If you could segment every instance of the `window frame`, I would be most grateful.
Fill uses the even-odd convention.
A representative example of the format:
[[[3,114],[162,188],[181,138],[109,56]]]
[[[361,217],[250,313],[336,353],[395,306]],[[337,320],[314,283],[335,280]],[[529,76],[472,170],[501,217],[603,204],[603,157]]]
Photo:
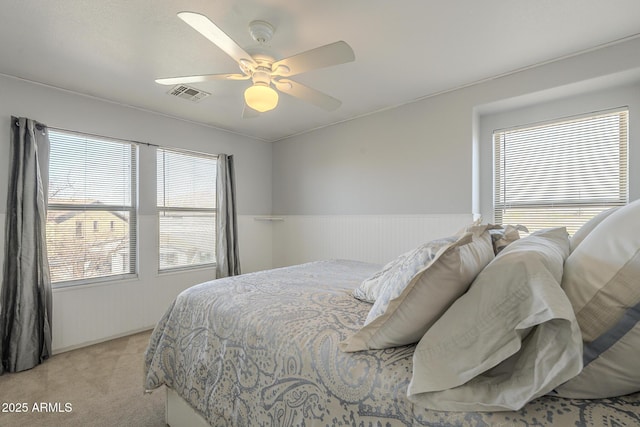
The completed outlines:
[[[118,143],[129,146],[131,155],[130,193],[131,205],[93,204],[50,203],[49,193],[47,203],[47,211],[100,212],[127,212],[129,217],[129,257],[130,272],[68,280],[52,282],[52,288],[63,288],[126,280],[137,278],[139,269],[138,236],[138,214],[139,152],[139,144],[133,141],[110,137],[101,136],[87,133],[50,127],[49,134],[65,134],[97,141],[103,140],[114,143]],[[87,224],[81,224],[81,231],[82,237],[78,236],[78,224],[76,220],[76,231],[75,236],[82,239],[86,238],[88,230]]]
[[[510,209],[541,208],[539,209],[560,208],[582,210],[586,212],[598,212],[628,203],[629,193],[629,109],[626,105],[621,107],[575,115],[556,118],[539,122],[520,125],[494,130],[492,134],[493,162],[493,198],[492,209],[495,223],[504,223],[504,212]],[[580,200],[571,200],[570,195],[565,200],[557,201],[550,197],[546,199],[539,199],[534,202],[515,203],[508,200],[503,189],[503,184],[505,180],[503,168],[505,164],[503,149],[506,142],[501,141],[500,136],[510,132],[529,131],[536,128],[549,128],[555,125],[559,127],[568,123],[591,119],[596,119],[620,114],[620,126],[616,140],[618,155],[617,165],[618,183],[618,192],[610,193],[611,197],[606,199],[600,198]],[[584,221],[580,220],[571,223],[568,229],[577,229],[593,216],[584,216]],[[551,220],[548,224],[549,227],[555,226]],[[560,177],[557,183],[564,182]],[[580,218],[580,215],[574,215],[573,218]],[[593,137],[594,132],[588,136]],[[526,221],[523,225],[527,226]]]
[[[160,206],[156,194],[157,224],[157,232],[158,242],[156,258],[158,269],[158,274],[169,274],[178,272],[199,270],[216,268],[217,264],[217,245],[214,238],[214,258],[213,262],[187,265],[165,268],[161,268],[161,240],[160,219],[163,213],[173,212],[176,213],[192,213],[213,214],[217,219],[217,193],[215,196],[215,208],[202,208],[172,207]],[[189,156],[215,160],[216,164],[216,174],[219,155],[213,154],[170,147],[156,147],[156,168],[158,168],[158,153],[161,151],[174,153]],[[158,192],[160,185],[157,178],[158,170],[156,172],[156,192]],[[214,223],[214,231],[216,226]]]

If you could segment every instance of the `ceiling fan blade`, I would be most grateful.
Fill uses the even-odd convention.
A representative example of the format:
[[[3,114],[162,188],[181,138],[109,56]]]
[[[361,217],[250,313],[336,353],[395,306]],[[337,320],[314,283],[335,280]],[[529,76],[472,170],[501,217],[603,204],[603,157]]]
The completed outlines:
[[[242,118],[244,119],[253,118],[259,117],[260,113],[257,111],[251,108],[245,103],[244,106],[242,114]]]
[[[232,39],[208,18],[201,14],[193,12],[180,12],[176,15],[181,19],[209,40],[215,44],[228,55],[238,62],[239,64],[250,65],[255,67],[257,64],[250,55],[246,52]]]
[[[316,69],[340,64],[350,62],[355,60],[355,56],[351,47],[345,41],[340,41],[320,47],[277,61],[272,64],[273,75],[286,77],[295,75]]]
[[[277,80],[273,80],[275,87],[282,92],[301,99],[328,111],[332,111],[340,107],[341,101],[321,92],[291,80],[285,79],[281,79]]]
[[[197,83],[215,80],[246,80],[250,79],[250,76],[242,74],[237,73],[235,74],[212,74],[208,75],[186,76],[177,77],[161,78],[154,80],[158,83],[164,85],[186,84],[193,83]]]

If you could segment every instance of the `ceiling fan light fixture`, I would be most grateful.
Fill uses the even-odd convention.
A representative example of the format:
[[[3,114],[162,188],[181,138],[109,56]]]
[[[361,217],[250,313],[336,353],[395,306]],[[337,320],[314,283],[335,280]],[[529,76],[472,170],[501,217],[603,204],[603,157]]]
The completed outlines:
[[[276,91],[267,84],[262,82],[257,82],[245,90],[244,95],[245,101],[248,106],[256,111],[263,112],[269,111],[275,108],[278,103],[278,95]]]

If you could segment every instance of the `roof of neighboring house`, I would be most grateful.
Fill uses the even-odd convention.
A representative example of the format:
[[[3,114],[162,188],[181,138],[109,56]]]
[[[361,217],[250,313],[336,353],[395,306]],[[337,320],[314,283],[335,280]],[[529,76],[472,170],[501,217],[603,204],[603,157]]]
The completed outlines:
[[[57,224],[59,224],[73,218],[79,214],[87,212],[83,210],[66,210],[64,211],[60,211],[60,214],[50,216],[50,220]],[[109,213],[123,221],[128,223],[128,218],[118,212],[114,211],[103,211]],[[98,201],[94,201],[88,204],[90,205],[97,206],[104,206],[104,204]]]

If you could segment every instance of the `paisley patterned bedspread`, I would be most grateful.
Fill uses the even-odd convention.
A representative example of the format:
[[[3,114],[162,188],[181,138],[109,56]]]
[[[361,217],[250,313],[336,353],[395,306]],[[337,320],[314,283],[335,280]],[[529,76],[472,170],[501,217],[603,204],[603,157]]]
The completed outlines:
[[[145,389],[152,390],[164,384],[173,389],[214,426],[573,426],[640,426],[640,394],[605,400],[572,400],[548,396],[535,400],[518,412],[473,413],[432,411],[415,406],[406,397],[407,387],[411,378],[413,345],[386,350],[345,353],[338,350],[338,343],[359,329],[372,305],[355,299],[350,292],[380,267],[353,261],[334,261],[317,262],[221,279],[197,285],[181,293],[155,328],[145,358]]]

